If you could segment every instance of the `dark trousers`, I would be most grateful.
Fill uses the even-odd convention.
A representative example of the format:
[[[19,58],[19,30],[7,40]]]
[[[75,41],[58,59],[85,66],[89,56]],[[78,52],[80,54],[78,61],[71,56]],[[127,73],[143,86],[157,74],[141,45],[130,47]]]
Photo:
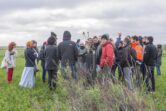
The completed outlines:
[[[155,91],[155,84],[154,71],[154,66],[146,66],[146,76],[145,80],[148,91]]]
[[[116,70],[118,67],[118,79],[121,80],[123,76],[123,71],[119,63],[117,63],[113,65],[112,68],[111,72],[114,76],[115,77]]]
[[[50,90],[51,89],[56,88],[56,82],[57,74],[57,70],[47,70],[48,72],[49,78],[48,82]]]
[[[42,79],[44,83],[46,80],[46,71],[45,64],[41,64],[42,68]]]

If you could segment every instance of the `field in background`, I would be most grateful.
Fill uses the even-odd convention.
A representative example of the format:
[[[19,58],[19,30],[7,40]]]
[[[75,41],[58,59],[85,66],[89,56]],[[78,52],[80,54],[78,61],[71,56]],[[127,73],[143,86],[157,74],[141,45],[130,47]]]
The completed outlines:
[[[35,110],[44,111],[63,111],[70,110],[69,108],[69,104],[68,91],[61,78],[59,73],[59,78],[57,90],[54,92],[49,91],[47,84],[47,83],[43,84],[41,78],[41,69],[40,71],[37,75],[36,82],[36,87],[33,89],[25,89],[21,88],[18,86],[24,66],[23,50],[19,49],[18,51],[17,66],[14,72],[13,81],[12,85],[7,84],[6,77],[6,71],[1,69],[0,70],[0,110],[3,111],[37,111]],[[136,97],[139,101],[139,96],[145,99],[143,100],[149,102],[149,104],[151,104],[155,103],[155,107],[159,110],[166,110],[166,81],[166,58],[164,55],[163,60],[163,64],[161,69],[162,71],[162,75],[160,76],[156,76],[156,92],[153,94],[147,94],[149,95],[143,94],[138,94],[138,98],[136,95]],[[87,89],[87,91],[84,96],[87,94],[91,95],[88,97],[91,98],[93,94],[95,101],[98,101],[97,97],[99,96],[97,92],[98,92],[98,86],[97,88],[93,88]],[[4,50],[0,50],[0,60],[1,62],[4,54]],[[76,90],[80,90],[79,86]],[[74,87],[73,90],[75,91]],[[72,91],[72,86],[71,89]]]

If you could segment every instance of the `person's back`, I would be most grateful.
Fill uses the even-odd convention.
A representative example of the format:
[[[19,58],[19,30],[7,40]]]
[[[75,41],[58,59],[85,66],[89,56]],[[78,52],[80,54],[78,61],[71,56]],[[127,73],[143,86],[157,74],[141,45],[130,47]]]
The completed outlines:
[[[71,40],[71,36],[70,32],[66,31],[65,33],[64,31],[63,42],[60,43],[58,47],[58,54],[60,59],[63,65],[64,63],[66,66],[66,63],[73,64],[77,61],[78,54],[78,50],[76,46],[76,43],[72,41]]]
[[[58,50],[56,45],[48,45],[45,50],[46,58],[46,62],[45,66],[46,64],[46,69],[49,70],[53,70],[58,67],[58,59],[59,61],[58,56]]]

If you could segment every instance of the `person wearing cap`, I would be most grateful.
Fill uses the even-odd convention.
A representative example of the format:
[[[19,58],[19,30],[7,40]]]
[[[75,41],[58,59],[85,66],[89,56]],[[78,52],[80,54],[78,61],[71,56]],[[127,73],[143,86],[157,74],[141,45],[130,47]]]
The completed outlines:
[[[65,31],[63,35],[63,40],[60,44],[59,42],[58,49],[58,55],[61,62],[61,68],[62,74],[64,78],[64,79],[68,79],[68,76],[66,71],[67,67],[67,65],[69,65],[71,69],[72,74],[72,78],[75,80],[79,79],[78,78],[77,75],[77,71],[76,64],[78,57],[78,49],[75,42],[73,41],[71,41],[71,33],[69,31]]]
[[[101,58],[100,61],[100,66],[103,70],[103,73],[102,78],[105,78],[104,83],[107,79],[108,80],[111,78],[113,82],[115,77],[113,77],[113,75],[111,73],[111,69],[115,61],[114,49],[112,44],[109,40],[108,36],[107,35],[103,35],[101,38],[102,52]]]

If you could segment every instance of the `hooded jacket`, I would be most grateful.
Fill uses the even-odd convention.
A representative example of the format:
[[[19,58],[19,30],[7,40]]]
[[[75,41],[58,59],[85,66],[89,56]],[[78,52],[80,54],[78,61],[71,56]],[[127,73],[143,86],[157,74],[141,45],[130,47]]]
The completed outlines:
[[[78,54],[78,49],[75,42],[71,41],[71,35],[69,31],[65,31],[63,35],[63,42],[59,43],[58,48],[58,53],[59,59],[60,59],[62,64],[65,65],[68,63],[71,65],[71,64],[75,64],[76,60],[77,62]]]
[[[104,66],[112,67],[112,65],[113,65],[115,60],[114,49],[111,42],[106,42],[102,47],[102,53],[100,61],[100,67],[106,67]]]

